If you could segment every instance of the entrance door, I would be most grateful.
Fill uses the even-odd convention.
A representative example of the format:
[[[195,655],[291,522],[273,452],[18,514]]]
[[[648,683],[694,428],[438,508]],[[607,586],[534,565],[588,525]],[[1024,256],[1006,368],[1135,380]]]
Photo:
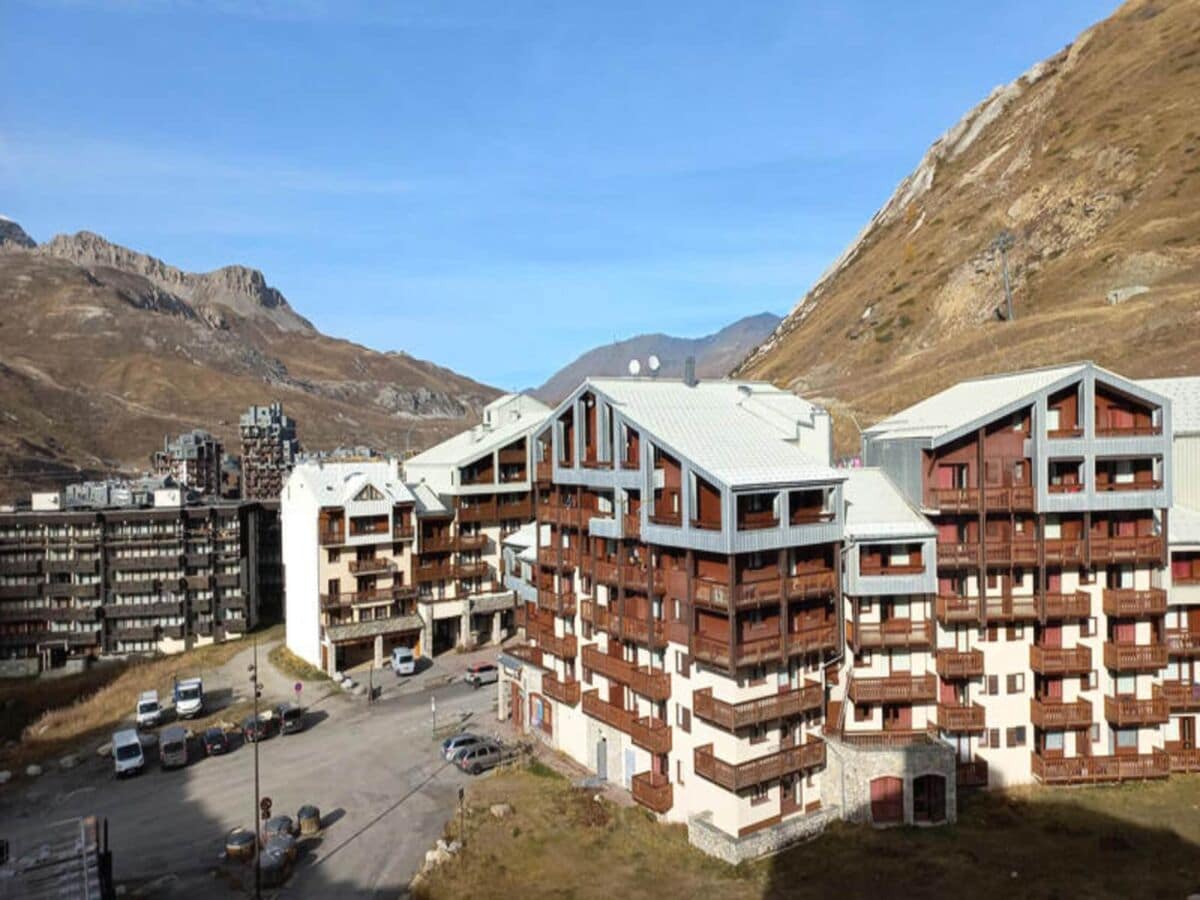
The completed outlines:
[[[597,743],[596,748],[596,768],[598,777],[602,780],[607,780],[608,776],[607,769],[607,738],[601,737]]]
[[[624,761],[623,782],[626,789],[631,791],[632,785],[632,779],[636,765],[636,751],[632,748],[627,748],[624,753]]]
[[[1188,716],[1179,718],[1179,727],[1180,749],[1192,749],[1196,747],[1196,740],[1195,717],[1191,716]]]
[[[1062,648],[1062,626],[1060,622],[1044,625],[1042,635],[1042,646],[1046,648]]]
[[[523,705],[521,701],[520,690],[519,685],[515,680],[510,683],[510,706],[514,727],[519,732],[523,731]]]
[[[912,729],[912,707],[908,705],[884,705],[883,710],[883,727],[884,731],[900,730],[907,731]]]
[[[872,821],[877,824],[887,824],[902,823],[904,815],[903,806],[903,779],[896,777],[879,777],[870,782]]]
[[[913,786],[913,821],[918,822],[938,823],[945,820],[945,778],[939,775],[929,774],[914,779]]]
[[[802,779],[793,774],[782,778],[780,788],[780,817],[785,817],[800,811],[802,807]]]

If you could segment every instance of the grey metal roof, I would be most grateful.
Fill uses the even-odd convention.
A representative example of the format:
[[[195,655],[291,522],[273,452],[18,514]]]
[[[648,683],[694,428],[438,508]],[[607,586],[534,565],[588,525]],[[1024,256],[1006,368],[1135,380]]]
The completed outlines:
[[[1175,434],[1200,433],[1200,375],[1169,378],[1143,379],[1136,381],[1140,386],[1171,399],[1172,425]]]
[[[1171,546],[1194,545],[1200,545],[1200,511],[1184,506],[1175,505],[1170,508],[1168,534],[1168,541]]]
[[[688,385],[681,381],[626,378],[597,378],[586,382],[610,399],[618,411],[677,453],[730,487],[839,481],[846,477],[799,447],[806,430],[823,411],[799,397],[766,383],[717,380]],[[815,441],[814,432],[806,435]]]
[[[325,630],[330,640],[336,642],[365,639],[377,636],[419,630],[424,627],[423,619],[418,615],[414,615],[395,617],[352,623],[327,626]]]
[[[846,509],[844,530],[847,537],[854,540],[933,537],[937,531],[930,522],[913,507],[883,471],[874,468],[848,469],[849,477],[842,490]]]

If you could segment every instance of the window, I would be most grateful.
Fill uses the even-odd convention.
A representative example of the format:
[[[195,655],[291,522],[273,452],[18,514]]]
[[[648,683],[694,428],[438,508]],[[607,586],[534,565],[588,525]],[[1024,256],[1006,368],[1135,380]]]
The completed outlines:
[[[1101,740],[1100,733],[1100,725],[1097,723],[1093,723],[1090,728],[1091,743],[1097,743]]]
[[[873,612],[873,601],[869,598],[864,598],[858,601],[859,603],[860,612],[864,614]]]
[[[986,693],[990,695],[995,695],[999,693],[998,682],[998,675],[988,675],[986,678]]]
[[[1024,624],[1008,624],[1006,627],[1006,641],[1010,641],[1022,640],[1024,637]]]
[[[1129,750],[1131,749],[1136,750],[1138,745],[1137,735],[1137,729],[1118,729],[1115,731],[1116,745],[1119,749]]]
[[[999,749],[1001,746],[999,733],[999,729],[994,728],[984,732],[981,741],[981,746]]]
[[[676,724],[685,732],[690,733],[691,714],[689,708],[676,704]]]
[[[862,668],[870,666],[872,661],[871,652],[864,650],[855,654],[854,661],[854,668]]]
[[[676,761],[676,783],[680,785],[684,784],[682,765],[682,760],[678,759]]]
[[[1007,675],[1006,680],[1006,691],[1008,694],[1021,693],[1024,691],[1024,673],[1015,673]]]
[[[1081,624],[1081,636],[1086,637],[1096,636],[1097,632],[1097,621],[1095,617],[1089,617],[1091,618],[1084,619]]]
[[[750,730],[750,738],[749,742],[752,744],[757,744],[765,742],[768,738],[767,727],[763,723],[759,723],[752,726]]]
[[[1047,732],[1044,737],[1044,749],[1053,752],[1062,752],[1064,749],[1064,734],[1061,732]]]
[[[996,642],[998,639],[998,624],[992,623],[987,625],[986,630],[986,640],[989,642]]]
[[[1095,669],[1081,676],[1081,689],[1086,690],[1093,690],[1098,688],[1098,673]]]
[[[1026,730],[1024,726],[1019,726],[1006,729],[1006,745],[1011,748],[1014,747],[1021,747],[1025,746],[1026,740]]]
[[[866,704],[854,704],[854,721],[859,722],[869,721],[872,717],[872,709],[870,705]]]
[[[759,784],[752,787],[750,793],[751,805],[756,806],[764,804],[769,801],[769,792],[766,784]]]
[[[762,664],[751,667],[749,675],[749,684],[753,686],[764,684],[767,676],[766,667]]]

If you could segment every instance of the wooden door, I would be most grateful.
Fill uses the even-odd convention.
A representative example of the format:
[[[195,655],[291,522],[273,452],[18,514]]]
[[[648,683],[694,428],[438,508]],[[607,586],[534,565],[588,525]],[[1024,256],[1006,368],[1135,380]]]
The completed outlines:
[[[881,824],[902,823],[904,818],[903,797],[903,779],[896,777],[880,777],[871,781],[870,786],[872,819],[874,823]]]
[[[1192,716],[1179,717],[1179,733],[1180,739],[1179,743],[1181,749],[1193,749],[1196,745],[1195,741],[1196,739],[1195,718]]]
[[[1061,623],[1049,623],[1042,627],[1042,639],[1041,643],[1043,647],[1056,649],[1062,647],[1062,627]]]
[[[910,705],[883,705],[883,727],[885,731],[899,730],[907,731],[912,729],[912,709]]]
[[[1121,621],[1116,624],[1113,630],[1115,641],[1120,644],[1134,644],[1136,641],[1136,623],[1127,621]]]
[[[780,816],[784,817],[799,812],[802,808],[802,779],[795,775],[789,775],[782,778],[780,784]]]

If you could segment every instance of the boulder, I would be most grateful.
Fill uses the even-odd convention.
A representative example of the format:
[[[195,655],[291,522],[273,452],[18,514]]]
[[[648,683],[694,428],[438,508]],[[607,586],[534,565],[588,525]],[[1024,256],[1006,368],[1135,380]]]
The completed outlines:
[[[42,766],[35,764],[29,764],[25,770],[25,774],[29,777],[39,777],[43,772]]]
[[[490,806],[489,810],[492,816],[502,819],[512,814],[512,808],[510,804],[506,803],[498,803]]]
[[[110,758],[112,754],[112,745],[110,741],[101,745],[97,748],[96,753],[100,758]]]
[[[76,754],[68,754],[59,760],[59,765],[64,770],[69,770],[78,766],[81,761],[80,757]]]

